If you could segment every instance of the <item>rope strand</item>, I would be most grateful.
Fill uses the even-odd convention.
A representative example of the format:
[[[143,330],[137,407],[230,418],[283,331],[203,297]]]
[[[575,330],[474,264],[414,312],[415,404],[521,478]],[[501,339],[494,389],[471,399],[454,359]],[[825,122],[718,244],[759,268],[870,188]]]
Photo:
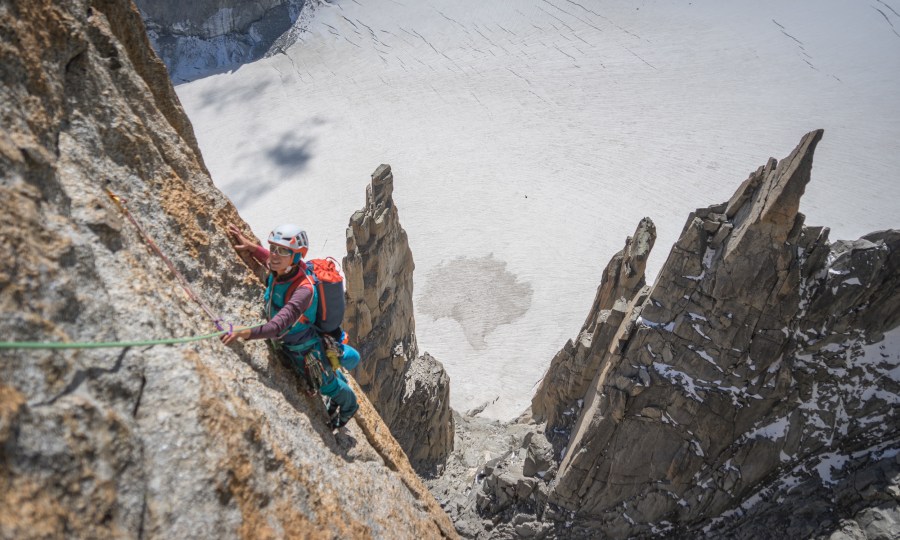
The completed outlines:
[[[213,333],[196,336],[151,340],[108,342],[0,342],[0,349],[85,349],[108,348],[116,348],[179,344],[204,340],[228,334],[232,332],[234,328],[229,324],[230,330],[224,330]],[[252,326],[243,327],[237,329],[250,329],[260,327],[266,323],[259,323]]]
[[[216,327],[218,331],[213,333],[196,336],[151,340],[107,342],[0,342],[0,349],[85,349],[134,347],[160,345],[168,345],[198,341],[233,333],[234,326],[215,315],[211,308],[196,295],[185,278],[142,227],[125,205],[126,201],[107,188],[105,189],[109,197],[126,216],[155,254],[161,258],[178,281],[189,298],[199,305]],[[252,326],[242,328],[250,329],[259,327],[266,323],[259,323]],[[228,324],[228,330],[224,330],[224,324]]]
[[[218,329],[223,330],[219,323],[222,319],[215,315],[210,307],[204,302],[194,293],[186,279],[177,269],[171,261],[162,251],[133,216],[125,205],[126,201],[114,193],[109,188],[105,188],[108,195],[126,216],[139,232],[145,241],[151,248],[165,263],[178,280],[189,298],[199,305]]]

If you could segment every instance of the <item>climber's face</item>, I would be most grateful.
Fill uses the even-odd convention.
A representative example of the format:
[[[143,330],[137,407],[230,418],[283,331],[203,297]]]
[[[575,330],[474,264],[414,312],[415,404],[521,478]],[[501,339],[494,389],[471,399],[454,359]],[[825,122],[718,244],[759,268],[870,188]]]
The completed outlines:
[[[268,264],[270,269],[277,274],[281,274],[287,271],[290,267],[293,253],[282,246],[270,245],[270,255]]]

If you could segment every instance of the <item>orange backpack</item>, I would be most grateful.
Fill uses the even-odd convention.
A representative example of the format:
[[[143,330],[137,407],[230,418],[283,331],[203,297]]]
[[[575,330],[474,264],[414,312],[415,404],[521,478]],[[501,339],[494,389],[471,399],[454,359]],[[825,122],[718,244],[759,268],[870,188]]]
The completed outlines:
[[[285,298],[290,298],[297,287],[306,282],[307,278],[311,279],[318,298],[315,321],[303,321],[313,325],[321,333],[329,333],[338,329],[341,325],[345,310],[345,303],[343,277],[335,259],[329,257],[325,259],[312,259],[306,261],[306,275],[300,275],[290,284]]]

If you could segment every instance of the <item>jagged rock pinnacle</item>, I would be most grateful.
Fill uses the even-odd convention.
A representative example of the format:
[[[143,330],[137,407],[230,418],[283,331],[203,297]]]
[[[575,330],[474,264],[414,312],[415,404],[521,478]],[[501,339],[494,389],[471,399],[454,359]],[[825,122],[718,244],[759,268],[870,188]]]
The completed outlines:
[[[398,212],[392,198],[393,178],[390,166],[382,164],[375,170],[366,192],[366,207],[352,215],[347,232],[347,256],[343,262],[348,284],[348,303],[345,318],[348,331],[358,345],[364,359],[354,374],[418,470],[424,474],[438,468],[453,447],[453,423],[449,405],[449,379],[440,363],[429,355],[419,356],[415,333],[412,298],[414,264],[405,231],[400,225]]]

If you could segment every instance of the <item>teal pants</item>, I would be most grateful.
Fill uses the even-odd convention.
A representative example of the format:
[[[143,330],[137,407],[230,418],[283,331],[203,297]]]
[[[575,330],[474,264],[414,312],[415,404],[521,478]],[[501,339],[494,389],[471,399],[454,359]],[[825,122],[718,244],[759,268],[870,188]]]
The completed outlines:
[[[324,374],[322,384],[318,390],[327,397],[340,408],[340,420],[343,425],[352,417],[359,408],[356,396],[342,373],[334,371],[329,362],[325,361],[325,356],[322,350],[321,342],[303,350],[296,350],[285,346],[284,350],[293,365],[301,374],[305,374],[306,353],[314,347],[313,355],[324,369]],[[350,349],[359,357],[355,350],[345,344],[345,355],[346,349]]]
[[[346,424],[358,409],[357,399],[354,392],[350,387],[343,373],[339,372],[333,373],[334,377],[320,388],[321,393],[327,396],[336,404],[340,407],[340,415],[341,424]]]

